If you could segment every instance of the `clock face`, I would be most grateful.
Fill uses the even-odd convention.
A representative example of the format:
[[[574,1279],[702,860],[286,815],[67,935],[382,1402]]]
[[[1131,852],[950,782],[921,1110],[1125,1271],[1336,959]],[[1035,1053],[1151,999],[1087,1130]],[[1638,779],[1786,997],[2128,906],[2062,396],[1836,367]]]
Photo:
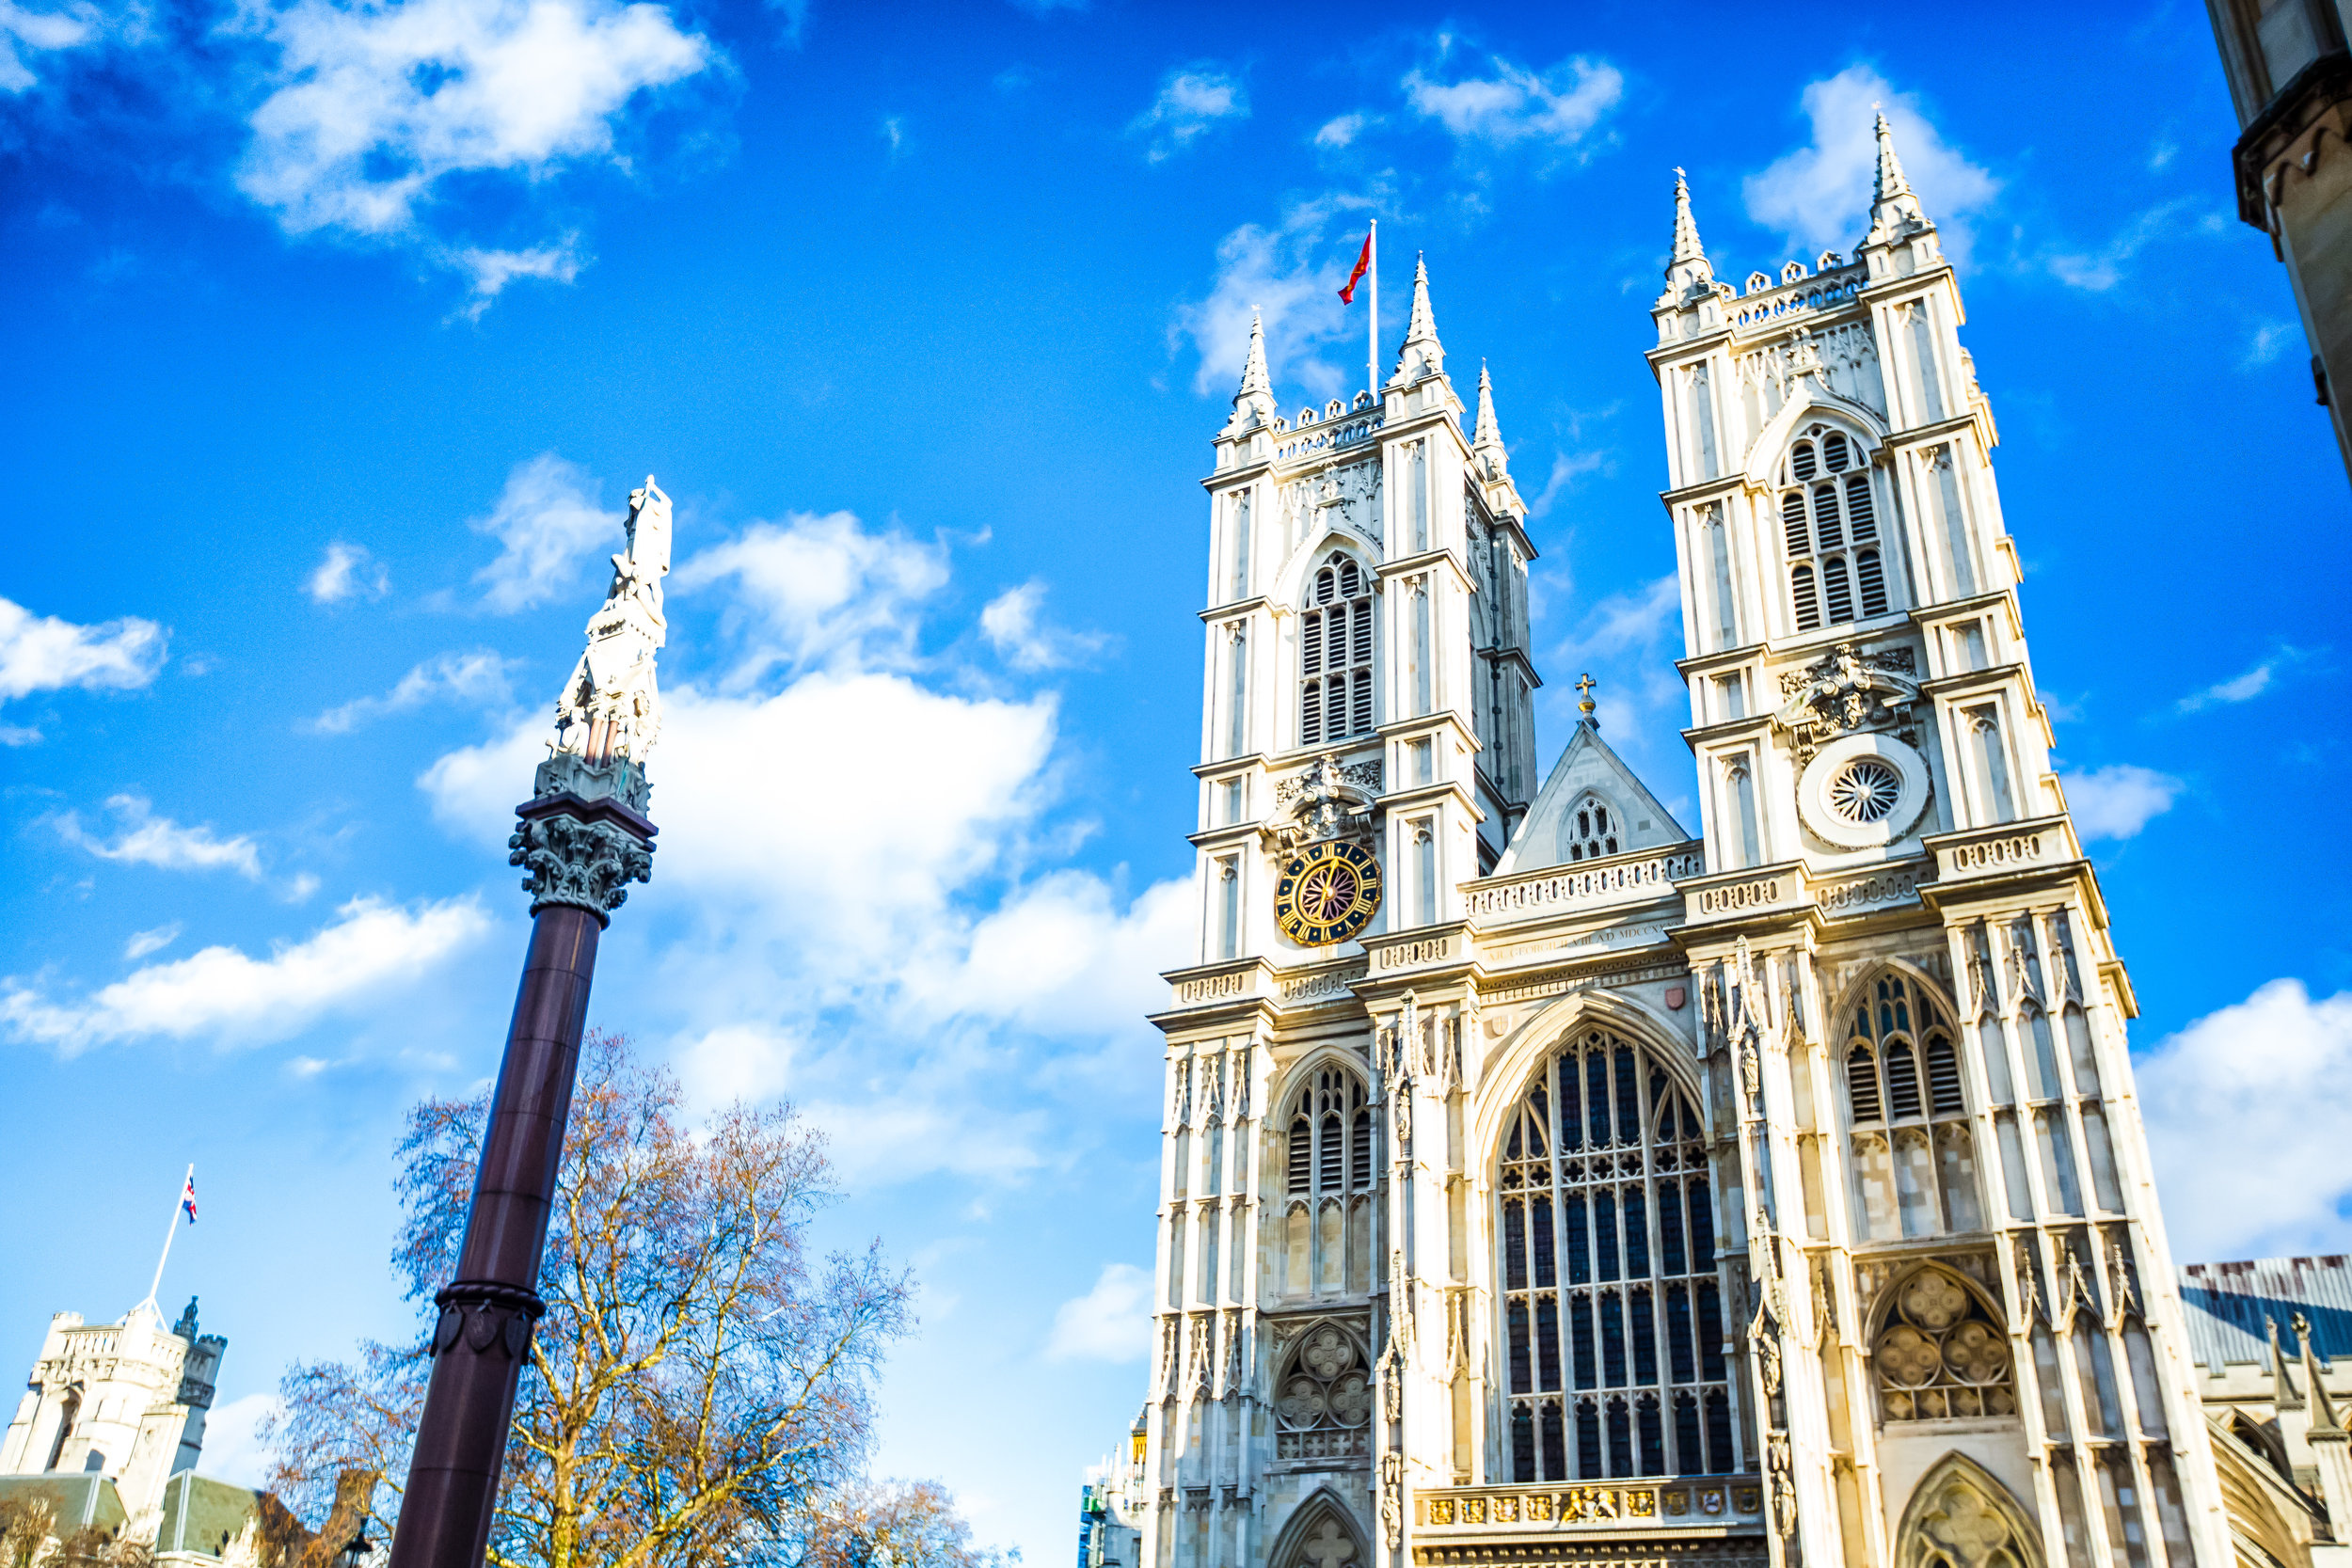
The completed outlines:
[[[1275,892],[1274,912],[1278,926],[1292,942],[1304,946],[1319,946],[1347,941],[1364,928],[1379,907],[1382,881],[1376,858],[1369,848],[1351,843],[1327,841],[1308,846],[1281,866]]]

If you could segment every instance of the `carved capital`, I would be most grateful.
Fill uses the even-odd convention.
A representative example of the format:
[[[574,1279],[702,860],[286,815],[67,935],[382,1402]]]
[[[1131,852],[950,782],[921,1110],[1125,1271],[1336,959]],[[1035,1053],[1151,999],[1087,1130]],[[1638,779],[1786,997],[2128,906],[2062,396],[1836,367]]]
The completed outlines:
[[[572,905],[588,911],[603,922],[626,900],[628,883],[650,880],[653,826],[612,800],[586,801],[566,794],[536,800],[518,809],[519,823],[509,840],[510,863],[527,869],[522,887],[532,895],[532,913],[552,905]]]

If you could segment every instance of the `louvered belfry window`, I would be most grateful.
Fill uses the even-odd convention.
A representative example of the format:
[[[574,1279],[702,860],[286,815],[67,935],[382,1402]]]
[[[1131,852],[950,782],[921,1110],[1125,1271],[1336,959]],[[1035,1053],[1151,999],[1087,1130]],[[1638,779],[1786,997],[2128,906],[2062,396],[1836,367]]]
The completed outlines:
[[[1559,1048],[1537,1075],[1505,1128],[1498,1172],[1502,1331],[1511,1479],[1520,1482],[1726,1473],[1741,1467],[1735,1450],[1707,1140],[1694,1101],[1647,1049],[1606,1030],[1589,1030]]]
[[[1374,612],[1371,578],[1352,557],[1337,551],[1311,577],[1300,624],[1301,689],[1300,745],[1323,746],[1371,732],[1374,724],[1373,665]]]
[[[1851,1000],[1845,1064],[1851,1138],[1850,1151],[1858,1228],[1872,1241],[1978,1230],[1984,1225],[1973,1143],[1955,1038],[1937,1004],[1914,979],[1888,973],[1867,983]]]
[[[1799,632],[1884,615],[1889,608],[1885,566],[1881,552],[1874,498],[1866,455],[1843,432],[1816,423],[1789,449],[1780,502],[1780,521],[1789,573],[1790,602]]]

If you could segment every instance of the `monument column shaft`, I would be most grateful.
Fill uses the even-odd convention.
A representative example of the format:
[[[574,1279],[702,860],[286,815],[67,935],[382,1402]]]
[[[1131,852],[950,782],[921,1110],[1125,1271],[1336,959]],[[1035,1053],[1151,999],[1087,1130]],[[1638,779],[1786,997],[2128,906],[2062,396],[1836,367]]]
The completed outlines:
[[[433,1371],[390,1554],[392,1568],[479,1568],[490,1532],[505,1446],[533,1321],[545,1310],[535,1290],[552,1208],[603,918],[584,908],[551,903],[537,911],[485,1138],[455,1282],[436,1298],[443,1309],[435,1329]]]

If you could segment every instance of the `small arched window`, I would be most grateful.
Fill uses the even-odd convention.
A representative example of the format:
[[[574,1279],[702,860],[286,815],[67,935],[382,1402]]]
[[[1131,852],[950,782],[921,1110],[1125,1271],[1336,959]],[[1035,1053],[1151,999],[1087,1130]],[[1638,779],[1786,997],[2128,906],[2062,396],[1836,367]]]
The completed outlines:
[[[1597,795],[1587,795],[1578,800],[1562,818],[1561,849],[1563,859],[1572,863],[1619,853],[1624,824],[1617,811],[1604,799]]]
[[[1300,620],[1300,745],[1324,745],[1370,733],[1374,724],[1373,665],[1374,623],[1372,581],[1354,558],[1336,550],[1311,578]]]
[[[1867,459],[1858,445],[1841,431],[1816,423],[1791,447],[1783,476],[1780,514],[1789,574],[1791,608],[1800,632],[1882,615],[1889,610],[1883,562],[1878,546],[1876,510]]]
[[[1955,1035],[1917,983],[1890,973],[1868,984],[1855,1000],[1845,1054],[1857,1228],[1869,1239],[1882,1240],[1982,1228],[1982,1217]]]
[[[1372,1288],[1377,1183],[1382,1170],[1376,1119],[1363,1078],[1337,1066],[1317,1069],[1299,1093],[1287,1122],[1284,1206],[1278,1238],[1284,1254],[1279,1272],[1284,1292],[1295,1295],[1366,1291]]]

